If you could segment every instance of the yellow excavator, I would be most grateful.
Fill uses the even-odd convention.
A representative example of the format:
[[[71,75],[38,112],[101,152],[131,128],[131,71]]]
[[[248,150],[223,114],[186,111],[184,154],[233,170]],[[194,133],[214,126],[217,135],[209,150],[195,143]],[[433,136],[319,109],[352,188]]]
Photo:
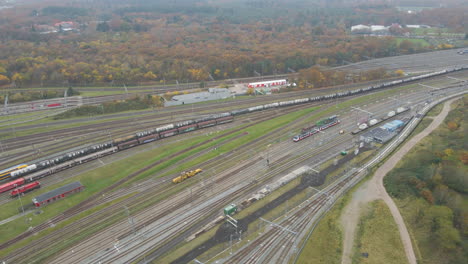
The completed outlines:
[[[179,183],[183,181],[188,178],[195,176],[197,174],[202,172],[202,169],[198,168],[198,169],[187,171],[182,172],[181,175],[173,179],[173,183]]]

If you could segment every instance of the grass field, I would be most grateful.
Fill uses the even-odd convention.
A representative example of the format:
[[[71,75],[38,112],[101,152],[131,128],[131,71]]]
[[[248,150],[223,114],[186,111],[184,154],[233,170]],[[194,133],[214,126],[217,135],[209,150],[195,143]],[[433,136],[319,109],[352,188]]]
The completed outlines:
[[[84,192],[50,205],[45,208],[43,213],[39,215],[32,215],[31,222],[33,226],[43,222],[48,219],[83,200],[121,178],[133,172],[166,156],[202,141],[206,139],[205,135],[191,139],[183,141],[142,153],[136,155],[118,163],[105,166],[91,172],[88,172],[68,180],[64,183],[79,180],[88,188]],[[218,154],[235,148],[264,134],[263,132],[283,126],[303,115],[308,114],[316,110],[315,108],[309,108],[262,123],[238,133],[249,132],[249,134],[235,141],[229,143],[222,147]],[[0,242],[3,242],[17,235],[25,230],[30,225],[23,221],[17,221],[0,226]],[[369,95],[347,101],[329,109],[327,113],[320,113],[323,115],[360,103],[377,96],[384,96],[405,88],[401,86],[398,90],[384,91],[373,95]],[[17,213],[19,205],[12,202],[0,207],[0,218],[4,219]],[[140,175],[137,179],[153,176],[155,176],[159,170],[173,165],[185,156],[175,160],[171,160]],[[199,162],[213,157],[214,152],[210,152],[195,162]],[[197,149],[199,151],[213,146],[218,142],[213,142]],[[32,194],[27,194],[22,201],[28,201],[32,198]],[[187,164],[179,164],[183,167],[191,167],[195,161]],[[41,190],[44,192],[58,186],[50,186]],[[46,231],[49,232],[55,229],[55,227]],[[42,233],[34,238],[42,237]],[[0,255],[6,254],[3,251]]]
[[[396,223],[394,221],[389,209],[383,200],[377,200],[368,204],[366,212],[362,214],[358,228],[357,235],[354,243],[355,249],[354,247],[353,263],[360,263],[364,264],[369,263],[377,263],[400,264],[407,263],[407,261]],[[367,253],[368,257],[362,256],[361,253]]]
[[[446,28],[442,28],[433,27],[429,28],[412,28],[411,31],[413,33],[419,35],[435,34],[442,33],[449,33],[451,32],[450,29]]]
[[[431,46],[429,45],[431,44],[424,39],[403,38],[395,38],[397,46],[398,45],[400,45],[402,41],[408,41],[414,44],[421,45],[419,46],[424,47]]]
[[[214,235],[220,224],[216,226],[196,239],[182,245],[173,251],[170,252],[158,260],[158,263],[170,263],[183,255],[190,250],[200,245]],[[234,215],[234,218],[239,219],[245,217],[259,209],[293,188],[299,184],[297,179],[276,190],[261,200],[254,203],[245,209]],[[251,240],[258,236],[258,220],[249,225],[248,232],[243,233],[242,243],[235,243],[233,246],[233,252],[241,247]],[[217,255],[217,259],[222,256],[227,256],[228,252],[224,252],[224,254],[218,255],[221,252],[226,248],[226,244],[218,244],[218,245],[209,250],[197,258],[201,260],[206,261]],[[272,216],[277,216],[284,212],[285,208],[281,206],[279,206],[272,210],[265,217],[270,220]]]
[[[119,162],[110,164],[64,181],[63,184],[78,180],[86,187],[85,191],[47,206],[43,209],[44,213],[37,215],[31,215],[31,224],[34,226],[81,202],[89,196],[110,185],[118,180],[139,169],[187,147],[198,143],[207,139],[207,135],[194,138],[168,145],[135,155]],[[316,107],[313,107],[282,116],[256,125],[248,129],[249,135],[237,139],[224,146],[217,152],[211,152],[185,164],[178,164],[177,172],[191,166],[195,163],[199,163],[222,153],[229,151],[258,137],[264,135],[264,131],[272,130],[279,127],[283,126],[301,116],[316,110]],[[166,168],[174,164],[185,157],[205,149],[210,148],[228,138],[222,138],[199,147],[176,158],[165,162],[139,175],[136,179],[142,179],[146,177],[161,176],[157,174],[159,170]],[[0,242],[4,242],[21,233],[26,230],[29,225],[23,221],[14,221],[0,226]],[[0,219],[5,219],[18,213],[18,202],[15,200],[0,207]],[[33,196],[37,196],[39,192],[27,194],[23,197],[23,201],[29,201]],[[50,186],[41,189],[41,193],[59,187],[57,186]],[[15,246],[5,250],[0,255],[1,256],[17,247]],[[245,131],[241,131],[229,136],[232,137]],[[33,238],[42,237],[42,233]]]
[[[343,244],[342,240],[343,238],[341,224],[339,220],[343,209],[346,205],[349,198],[347,194],[345,197],[339,199],[330,211],[321,219],[306,244],[298,259],[297,263],[310,264],[337,264],[341,263],[342,250]]]

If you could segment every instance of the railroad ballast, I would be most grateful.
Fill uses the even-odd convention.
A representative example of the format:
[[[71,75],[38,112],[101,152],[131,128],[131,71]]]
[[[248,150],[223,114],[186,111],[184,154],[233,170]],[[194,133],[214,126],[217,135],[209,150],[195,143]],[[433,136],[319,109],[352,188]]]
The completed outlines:
[[[185,133],[204,128],[225,123],[232,122],[234,116],[253,112],[275,108],[333,99],[365,93],[392,86],[415,81],[457,71],[468,69],[468,67],[464,66],[462,67],[454,68],[393,81],[371,86],[364,88],[352,90],[325,95],[271,103],[263,105],[253,106],[248,108],[235,110],[228,112],[207,116],[193,120],[184,121],[177,123],[169,124],[153,129],[139,132],[135,134],[125,137],[117,138],[111,141],[64,154],[52,159],[44,160],[31,165],[21,164],[13,167],[13,170],[6,172],[3,179],[9,180],[18,178],[26,175],[30,175],[24,178],[24,183],[32,182],[40,178],[56,172],[124,149],[162,139],[163,138]]]

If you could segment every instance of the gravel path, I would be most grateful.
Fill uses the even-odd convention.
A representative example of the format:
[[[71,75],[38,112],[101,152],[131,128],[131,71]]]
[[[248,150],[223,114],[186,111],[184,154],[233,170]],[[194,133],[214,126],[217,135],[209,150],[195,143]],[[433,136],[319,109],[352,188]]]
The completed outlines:
[[[403,219],[396,205],[386,191],[383,183],[383,179],[386,174],[395,167],[400,160],[406,154],[422,139],[428,135],[442,123],[450,111],[450,105],[456,98],[446,102],[440,114],[434,118],[430,125],[421,132],[409,140],[380,167],[376,171],[372,179],[366,182],[357,190],[353,194],[352,199],[345,208],[341,216],[341,222],[343,227],[344,233],[342,264],[352,264],[352,250],[354,238],[362,208],[369,202],[378,199],[383,199],[389,208],[394,219],[397,224],[408,261],[408,263],[413,264],[417,263],[410,237]]]

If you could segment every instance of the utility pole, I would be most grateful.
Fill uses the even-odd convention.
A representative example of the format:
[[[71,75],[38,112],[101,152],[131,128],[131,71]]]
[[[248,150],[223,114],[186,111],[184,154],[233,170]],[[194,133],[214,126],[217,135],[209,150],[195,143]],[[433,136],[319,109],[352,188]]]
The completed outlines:
[[[64,97],[65,108],[68,108],[67,100],[68,92],[67,94],[68,90],[66,89],[65,88]]]
[[[230,255],[232,255],[232,233],[230,236]]]
[[[4,108],[5,114],[8,114],[8,92],[5,97],[4,104]]]
[[[123,207],[125,208],[128,219],[129,224],[131,225],[132,230],[134,234],[135,235],[136,235],[136,231],[135,224],[133,217],[130,216],[129,208],[126,206]]]

